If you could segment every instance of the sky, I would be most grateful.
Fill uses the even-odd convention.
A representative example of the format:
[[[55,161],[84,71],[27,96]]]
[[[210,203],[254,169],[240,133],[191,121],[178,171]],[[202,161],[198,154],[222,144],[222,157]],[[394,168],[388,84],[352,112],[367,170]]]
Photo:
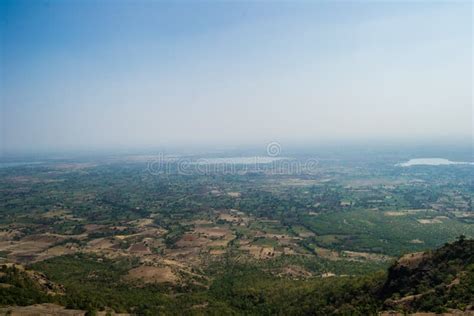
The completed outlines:
[[[472,141],[473,129],[472,92],[473,53],[472,6],[471,1],[397,1],[298,1],[294,2],[272,1],[92,1],[1,0],[0,5],[1,58],[0,63],[0,152],[93,148],[117,148],[182,144],[255,144],[273,141],[307,143],[366,141]]]

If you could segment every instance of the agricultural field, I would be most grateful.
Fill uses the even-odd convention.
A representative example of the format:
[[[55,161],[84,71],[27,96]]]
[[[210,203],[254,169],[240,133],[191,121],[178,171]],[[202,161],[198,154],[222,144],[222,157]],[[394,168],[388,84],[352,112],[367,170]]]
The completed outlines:
[[[68,298],[65,304],[71,308],[90,310],[110,309],[117,312],[158,311],[176,304],[176,294],[187,294],[179,304],[181,311],[228,308],[212,301],[217,288],[229,290],[228,285],[256,274],[262,275],[262,282],[288,282],[301,285],[318,280],[360,277],[386,269],[402,254],[436,248],[461,236],[474,238],[473,185],[473,169],[472,165],[401,167],[383,160],[363,161],[355,159],[337,160],[325,159],[310,168],[290,169],[298,172],[283,172],[288,165],[303,164],[305,157],[278,160],[250,166],[240,162],[233,165],[231,170],[218,165],[203,170],[201,164],[191,164],[184,174],[174,162],[159,170],[150,170],[150,157],[129,156],[117,158],[99,158],[93,161],[53,161],[0,168],[0,261],[6,264],[17,264],[42,274],[79,298],[75,301]]]

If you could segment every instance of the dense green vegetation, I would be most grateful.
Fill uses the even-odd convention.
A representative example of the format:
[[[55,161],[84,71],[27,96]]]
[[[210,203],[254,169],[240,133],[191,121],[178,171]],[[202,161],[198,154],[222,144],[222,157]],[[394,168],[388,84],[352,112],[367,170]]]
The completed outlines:
[[[115,261],[89,256],[69,256],[59,257],[33,265],[32,268],[45,272],[52,280],[65,286],[66,295],[49,296],[23,272],[13,267],[3,267],[0,282],[12,286],[0,288],[2,304],[27,304],[56,301],[70,308],[89,310],[102,310],[108,307],[118,311],[152,315],[161,312],[172,314],[198,314],[204,311],[210,314],[217,314],[300,315],[310,314],[323,315],[371,315],[388,308],[407,312],[420,311],[444,312],[449,308],[463,309],[472,302],[474,291],[474,241],[461,238],[454,243],[425,254],[422,259],[411,265],[402,260],[391,266],[387,273],[377,272],[366,276],[303,280],[276,278],[260,269],[230,262],[214,280],[208,291],[201,288],[181,288],[151,285],[130,285],[121,278],[133,262],[123,260]],[[419,295],[407,304],[397,304],[396,300],[411,295]]]
[[[408,264],[401,264],[392,266],[388,271],[388,277],[381,291],[382,297],[387,298],[395,299],[408,296],[413,296],[416,298],[408,305],[407,309],[422,310],[426,310],[438,312],[444,312],[447,308],[451,308],[464,310],[467,306],[473,302],[474,294],[474,240],[467,240],[462,235],[459,240],[434,251],[426,253],[419,263],[413,266],[408,261]],[[412,260],[408,255],[408,260]]]
[[[33,280],[29,277],[27,273],[13,266],[10,267],[5,265],[0,267],[0,305],[28,305],[38,303],[50,302],[55,301],[53,297],[45,293],[43,289]]]

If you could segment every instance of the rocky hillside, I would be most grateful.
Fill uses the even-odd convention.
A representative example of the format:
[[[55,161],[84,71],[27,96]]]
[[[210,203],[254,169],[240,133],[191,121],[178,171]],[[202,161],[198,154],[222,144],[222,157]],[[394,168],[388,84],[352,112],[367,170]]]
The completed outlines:
[[[474,240],[470,240],[460,237],[458,241],[429,252],[408,254],[399,259],[396,263],[389,268],[387,278],[379,294],[384,302],[384,308],[406,311],[426,311],[441,312],[451,309],[465,310],[473,308],[474,300]]]
[[[213,280],[211,288],[207,290],[190,290],[186,294],[175,296],[156,286],[148,288],[150,299],[160,296],[159,307],[168,314],[204,314],[289,315],[403,315],[423,312],[425,316],[440,313],[447,315],[474,315],[474,241],[461,237],[456,241],[435,250],[422,253],[407,254],[394,263],[386,272],[357,277],[313,278],[299,281],[286,278],[277,278],[253,271],[230,274]],[[6,306],[0,309],[0,315],[11,312],[27,315],[46,309],[48,315],[69,313],[80,315],[87,313],[92,314],[100,311],[105,314],[114,314],[114,312],[126,312],[134,314],[153,314],[149,305],[129,304],[125,310],[117,304],[117,300],[132,297],[136,300],[143,299],[143,295],[136,296],[130,289],[134,287],[118,278],[120,287],[115,288],[109,285],[103,288],[107,295],[99,301],[93,301],[77,289],[88,288],[82,283],[71,287],[59,285],[58,278],[53,283],[44,274],[18,266],[4,265],[0,267],[0,306]],[[206,303],[187,306],[184,301],[197,296]],[[96,277],[101,274],[96,263],[93,270],[88,270],[87,275]],[[86,261],[81,261],[80,266],[87,265]],[[107,274],[108,280],[112,280],[112,274]],[[75,267],[72,273],[79,273]],[[66,311],[61,305],[71,309]],[[19,308],[15,305],[29,306]]]
[[[56,296],[62,296],[65,294],[63,286],[51,282],[44,274],[36,271],[25,269],[22,265],[10,264],[4,264],[0,266],[0,305],[25,305],[40,302],[49,302]]]

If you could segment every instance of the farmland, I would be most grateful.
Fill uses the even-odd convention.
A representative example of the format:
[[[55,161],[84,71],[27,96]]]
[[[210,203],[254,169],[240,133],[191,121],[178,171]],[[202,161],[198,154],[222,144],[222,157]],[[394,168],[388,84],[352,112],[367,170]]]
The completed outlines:
[[[474,237],[473,189],[473,166],[467,165],[401,167],[385,161],[323,160],[309,168],[291,169],[292,172],[281,172],[288,165],[303,165],[305,157],[297,157],[290,161],[283,159],[251,166],[236,163],[231,171],[220,166],[205,169],[187,169],[185,175],[174,162],[157,172],[150,169],[149,158],[123,157],[112,159],[99,158],[93,163],[79,160],[51,161],[39,164],[0,168],[0,261],[19,264],[43,273],[81,299],[66,302],[69,307],[90,310],[100,310],[106,308],[124,312],[147,306],[149,310],[166,309],[177,293],[185,294],[189,301],[179,303],[183,311],[209,307],[218,310],[225,307],[211,303],[209,296],[218,287],[227,287],[226,283],[260,273],[262,280],[296,283],[333,278],[341,279],[364,276],[387,268],[398,257],[406,253],[434,249],[463,235],[469,238]]]

